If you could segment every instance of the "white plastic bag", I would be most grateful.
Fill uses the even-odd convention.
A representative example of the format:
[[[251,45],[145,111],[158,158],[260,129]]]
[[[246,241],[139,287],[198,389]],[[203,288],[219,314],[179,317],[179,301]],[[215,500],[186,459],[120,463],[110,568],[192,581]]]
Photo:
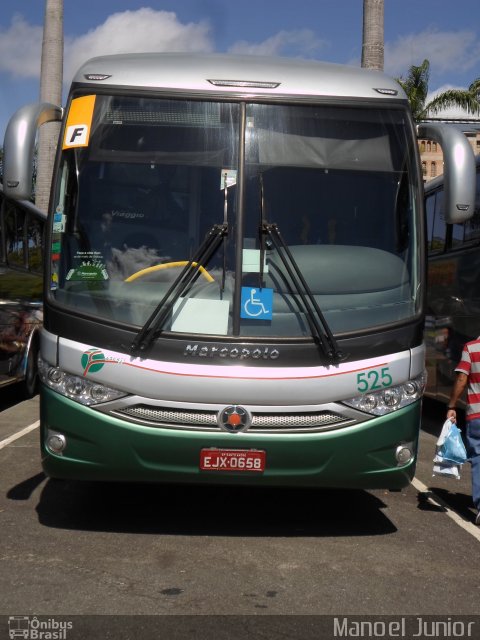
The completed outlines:
[[[437,476],[450,477],[459,480],[460,478],[460,470],[459,465],[452,463],[436,463],[434,458],[434,464],[433,469],[432,476]]]

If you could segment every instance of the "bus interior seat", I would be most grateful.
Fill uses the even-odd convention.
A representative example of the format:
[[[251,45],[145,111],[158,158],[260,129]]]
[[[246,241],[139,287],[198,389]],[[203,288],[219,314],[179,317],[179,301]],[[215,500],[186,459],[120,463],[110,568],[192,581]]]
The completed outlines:
[[[370,247],[334,245],[299,245],[289,247],[294,259],[307,282],[313,294],[330,296],[341,295],[366,295],[370,293],[387,292],[404,297],[404,289],[409,286],[409,277],[406,266],[401,258],[390,252]],[[270,251],[267,257],[269,285],[279,292],[285,293],[295,289],[276,251]]]

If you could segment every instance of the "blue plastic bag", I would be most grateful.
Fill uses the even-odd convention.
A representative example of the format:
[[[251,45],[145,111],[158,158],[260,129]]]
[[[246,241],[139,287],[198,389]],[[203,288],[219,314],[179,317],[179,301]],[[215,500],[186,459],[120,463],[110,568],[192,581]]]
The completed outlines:
[[[443,444],[440,448],[439,453],[444,460],[458,464],[462,464],[466,462],[467,458],[466,450],[462,440],[461,433],[455,423],[452,423]]]
[[[465,448],[461,437],[461,433],[457,426],[451,420],[447,420],[444,424],[439,438],[436,444],[436,453],[434,459],[433,475],[452,477],[456,479],[460,479],[460,471],[461,467],[466,461],[467,457]]]

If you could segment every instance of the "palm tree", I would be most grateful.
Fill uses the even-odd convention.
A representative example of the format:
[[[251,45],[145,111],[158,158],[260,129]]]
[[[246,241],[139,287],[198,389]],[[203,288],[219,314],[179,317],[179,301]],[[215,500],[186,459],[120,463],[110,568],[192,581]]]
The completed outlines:
[[[466,90],[458,89],[453,89],[447,90],[439,94],[433,99],[427,103],[430,67],[429,61],[426,58],[420,66],[411,65],[406,78],[401,78],[397,79],[407,95],[411,108],[414,120],[420,121],[437,114],[442,111],[449,108],[460,108],[471,114],[480,114],[480,104],[479,100],[480,86],[480,78],[475,79]]]
[[[46,0],[42,49],[40,87],[40,101],[52,103],[58,105],[62,105],[63,63],[63,0]],[[51,180],[60,124],[55,122],[45,124],[40,128],[38,142],[38,167],[36,183],[35,202],[38,207],[46,211],[48,207]]]
[[[384,66],[384,0],[363,0],[363,22],[362,53],[361,66],[364,68],[383,70]]]

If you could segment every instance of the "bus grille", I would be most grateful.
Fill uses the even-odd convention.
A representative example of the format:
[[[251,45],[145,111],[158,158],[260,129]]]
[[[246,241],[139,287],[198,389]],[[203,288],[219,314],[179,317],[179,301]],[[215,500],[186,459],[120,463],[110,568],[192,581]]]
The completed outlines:
[[[145,405],[136,405],[119,408],[112,412],[116,416],[146,425],[178,429],[197,430],[219,430],[216,411],[189,410],[173,408],[164,408]],[[349,425],[355,422],[350,416],[346,416],[327,410],[311,412],[287,413],[252,413],[252,421],[249,431],[262,432],[315,431],[333,429]]]

